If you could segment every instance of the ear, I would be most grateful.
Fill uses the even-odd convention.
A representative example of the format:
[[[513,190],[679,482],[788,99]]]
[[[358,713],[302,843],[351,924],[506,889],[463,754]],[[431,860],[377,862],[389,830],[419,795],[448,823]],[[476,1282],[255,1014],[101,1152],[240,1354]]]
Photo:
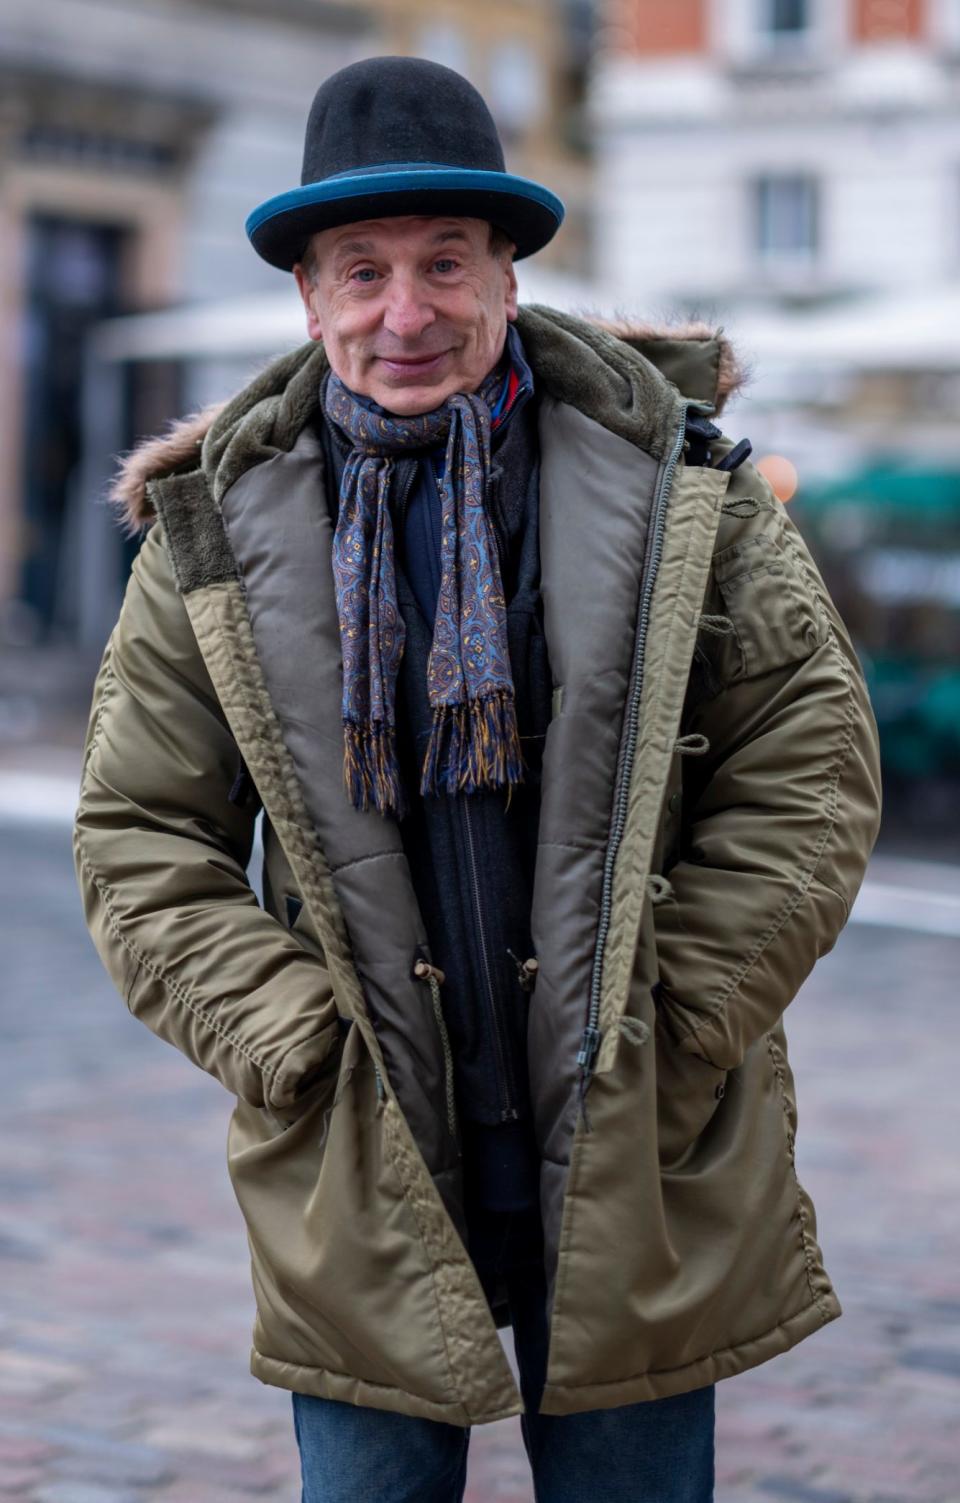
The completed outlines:
[[[293,271],[299,293],[304,304],[308,337],[316,341],[323,341],[323,332],[318,312],[316,307],[317,295],[315,286],[304,270],[302,264],[298,262],[293,266]]]
[[[518,314],[518,285],[512,257],[512,250],[504,268],[506,283],[506,293],[505,302],[506,314],[508,322],[516,321]]]

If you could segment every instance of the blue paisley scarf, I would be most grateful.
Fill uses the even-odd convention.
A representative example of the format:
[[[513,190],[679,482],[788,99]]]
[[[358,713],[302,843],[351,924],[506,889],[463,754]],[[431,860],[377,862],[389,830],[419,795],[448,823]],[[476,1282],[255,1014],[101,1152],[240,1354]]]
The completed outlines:
[[[455,394],[434,411],[406,418],[370,409],[331,372],[326,385],[325,412],[354,445],[343,470],[333,549],[333,564],[343,663],[344,779],[353,806],[401,816],[407,811],[396,751],[395,689],[406,634],[397,599],[389,493],[397,459],[447,444],[441,481],[441,579],[427,673],[433,724],[421,771],[420,793],[465,792],[522,782],[523,770],[507,641],[506,612],[495,535],[485,505],[491,448],[491,409],[503,391],[504,371],[498,366],[474,394]]]

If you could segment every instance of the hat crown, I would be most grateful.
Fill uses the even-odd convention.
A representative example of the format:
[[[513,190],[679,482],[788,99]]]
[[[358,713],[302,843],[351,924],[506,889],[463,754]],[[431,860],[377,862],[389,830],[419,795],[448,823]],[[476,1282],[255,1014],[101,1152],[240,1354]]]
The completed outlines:
[[[302,186],[342,175],[397,164],[431,163],[436,166],[505,172],[505,161],[495,123],[483,98],[470,82],[453,70],[421,58],[387,56],[363,60],[339,70],[322,84],[315,95],[306,126],[301,182]]]

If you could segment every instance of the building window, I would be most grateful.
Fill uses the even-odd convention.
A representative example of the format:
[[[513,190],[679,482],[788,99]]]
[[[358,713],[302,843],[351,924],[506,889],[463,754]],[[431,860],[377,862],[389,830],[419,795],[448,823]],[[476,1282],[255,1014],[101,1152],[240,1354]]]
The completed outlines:
[[[544,83],[541,63],[533,47],[520,39],[505,39],[491,47],[488,70],[488,96],[492,112],[502,134],[510,140],[522,136],[535,125],[542,111],[544,102]]]
[[[462,30],[457,24],[440,20],[428,22],[420,28],[418,50],[419,56],[449,68],[465,76],[470,77],[470,61],[466,38]]]
[[[67,623],[70,612],[62,593],[69,574],[70,512],[81,456],[81,400],[83,392],[84,352],[90,330],[100,320],[122,311],[122,268],[128,232],[124,226],[38,214],[28,218],[26,234],[23,379],[24,401],[21,489],[26,538],[19,595],[28,608],[38,636]]]
[[[940,6],[934,11],[935,25],[934,34],[936,39],[944,42],[951,53],[960,52],[960,0],[940,0]]]
[[[776,38],[801,35],[809,30],[811,23],[809,0],[764,0],[765,22],[763,29]]]
[[[168,142],[130,137],[104,131],[91,131],[78,126],[39,123],[30,126],[22,134],[19,144],[21,157],[32,163],[52,164],[72,169],[110,170],[138,175],[169,173],[179,164],[180,150]]]
[[[801,264],[812,261],[817,251],[818,239],[818,194],[816,181],[807,174],[765,174],[756,181],[755,192],[756,253],[764,263]]]

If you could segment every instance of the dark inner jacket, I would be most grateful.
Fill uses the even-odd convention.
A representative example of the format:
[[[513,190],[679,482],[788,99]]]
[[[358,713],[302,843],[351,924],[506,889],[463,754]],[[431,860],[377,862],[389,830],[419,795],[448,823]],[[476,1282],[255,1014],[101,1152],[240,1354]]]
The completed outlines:
[[[551,678],[542,623],[538,523],[539,501],[538,403],[517,331],[510,326],[507,350],[521,376],[521,389],[506,419],[493,432],[489,498],[507,607],[508,645],[525,766],[524,781],[509,793],[487,789],[467,795],[420,796],[418,776],[433,717],[427,694],[427,669],[440,576],[439,496],[432,455],[398,464],[391,499],[395,530],[398,605],[407,631],[397,684],[398,753],[410,809],[398,824],[429,941],[431,959],[446,975],[441,992],[451,1045],[466,1183],[474,1207],[507,1212],[537,1203],[540,1164],[533,1137],[527,1082],[526,1043],[529,994],[521,984],[520,963],[533,955],[530,916],[539,821],[541,748],[551,713]],[[341,475],[351,447],[338,428],[324,419],[322,399],[315,418],[330,482],[326,488],[332,521],[336,523]]]

